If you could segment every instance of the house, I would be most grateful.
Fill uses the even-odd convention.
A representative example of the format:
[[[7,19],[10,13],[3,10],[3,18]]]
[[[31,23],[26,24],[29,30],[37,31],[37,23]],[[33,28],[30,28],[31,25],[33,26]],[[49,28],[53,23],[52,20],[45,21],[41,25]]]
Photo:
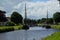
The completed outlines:
[[[7,23],[8,22],[0,22],[0,26],[5,26]]]
[[[10,20],[11,18],[10,17],[6,17],[8,22],[12,21]]]

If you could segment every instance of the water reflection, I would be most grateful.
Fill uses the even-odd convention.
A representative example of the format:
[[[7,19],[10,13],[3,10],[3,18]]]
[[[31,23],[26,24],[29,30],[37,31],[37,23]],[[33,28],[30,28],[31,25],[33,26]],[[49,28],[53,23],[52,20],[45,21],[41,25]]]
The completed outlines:
[[[0,40],[25,40],[25,37],[27,37],[27,40],[34,40],[32,39],[36,40],[40,40],[42,37],[46,37],[47,35],[51,35],[52,33],[57,32],[57,30],[51,29],[47,29],[39,27],[32,27],[27,31],[27,35],[26,36],[26,31],[25,30],[21,30],[12,32],[4,33],[0,33]]]

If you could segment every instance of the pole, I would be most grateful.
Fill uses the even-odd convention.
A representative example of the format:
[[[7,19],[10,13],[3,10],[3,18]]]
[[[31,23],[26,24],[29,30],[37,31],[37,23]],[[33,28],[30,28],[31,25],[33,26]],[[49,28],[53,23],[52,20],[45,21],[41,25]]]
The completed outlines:
[[[26,1],[25,3],[25,23],[24,23],[27,28],[27,14],[26,5]],[[25,30],[25,40],[27,40],[27,30]]]
[[[25,26],[27,23],[27,17],[26,6],[26,2],[25,4]]]
[[[24,22],[22,30],[23,28],[25,31],[25,40],[27,40],[27,31],[29,28],[29,26],[27,24],[27,17],[26,6],[26,1],[25,4],[25,18],[23,24]]]
[[[48,26],[48,8],[47,10],[47,19],[46,20]]]

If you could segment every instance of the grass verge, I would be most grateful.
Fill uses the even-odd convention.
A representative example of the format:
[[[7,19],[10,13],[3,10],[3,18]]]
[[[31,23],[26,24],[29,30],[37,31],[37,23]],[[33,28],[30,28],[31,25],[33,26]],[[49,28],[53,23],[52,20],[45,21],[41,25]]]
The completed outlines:
[[[48,37],[41,39],[44,40],[60,40],[60,32],[55,32],[57,33],[54,33],[50,36],[46,36]]]
[[[22,25],[17,25],[19,26],[0,26],[0,33],[8,32],[11,31],[18,30],[22,29]]]
[[[51,25],[51,28],[60,30],[60,25]]]

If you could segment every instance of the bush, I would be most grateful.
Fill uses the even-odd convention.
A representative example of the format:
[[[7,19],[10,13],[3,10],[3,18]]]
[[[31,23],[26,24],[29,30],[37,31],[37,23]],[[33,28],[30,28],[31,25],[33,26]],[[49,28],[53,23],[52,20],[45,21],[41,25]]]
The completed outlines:
[[[15,23],[11,22],[7,22],[6,26],[15,26]]]
[[[14,31],[14,29],[15,28],[12,27],[8,28],[0,29],[0,33],[9,32],[10,31]]]

